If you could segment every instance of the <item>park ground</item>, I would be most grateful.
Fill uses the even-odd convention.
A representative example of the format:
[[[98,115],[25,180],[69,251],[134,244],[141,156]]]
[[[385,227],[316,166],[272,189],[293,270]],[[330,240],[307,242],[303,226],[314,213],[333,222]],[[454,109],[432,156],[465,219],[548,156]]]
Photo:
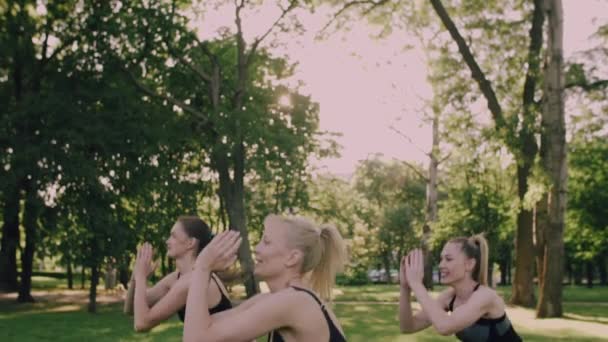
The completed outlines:
[[[122,292],[99,290],[97,314],[86,313],[88,296],[86,290],[68,290],[62,280],[35,276],[33,294],[38,302],[29,304],[16,304],[15,299],[16,294],[0,294],[0,340],[4,342],[58,341],[181,341],[182,324],[176,317],[146,333],[140,334],[133,332],[131,318],[122,314]],[[597,287],[590,289],[584,287],[568,286],[564,290],[564,317],[555,319],[535,319],[533,310],[519,307],[507,307],[507,314],[525,341],[608,341],[608,287]],[[398,328],[398,301],[399,291],[397,285],[340,286],[336,290],[334,307],[349,341],[456,341],[453,336],[447,337],[441,336],[431,329],[412,335],[400,335]],[[498,287],[498,292],[508,299],[510,287]],[[237,287],[232,289],[237,297],[241,294],[241,289]]]

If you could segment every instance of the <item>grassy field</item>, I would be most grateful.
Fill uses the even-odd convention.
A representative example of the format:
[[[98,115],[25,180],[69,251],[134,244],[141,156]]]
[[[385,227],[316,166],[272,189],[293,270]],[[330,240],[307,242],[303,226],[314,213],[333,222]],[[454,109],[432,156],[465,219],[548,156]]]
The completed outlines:
[[[98,313],[93,315],[86,313],[86,293],[82,291],[66,291],[62,281],[50,278],[36,277],[35,286],[42,300],[33,304],[19,305],[6,298],[0,300],[0,340],[4,342],[15,341],[181,341],[182,324],[177,319],[173,319],[144,334],[133,333],[131,319],[121,314],[121,303],[116,303],[116,295],[102,295]],[[599,287],[589,290],[584,288],[568,287],[564,292],[566,317],[561,319],[535,320],[533,310],[518,308],[509,308],[508,313],[517,329],[522,335],[525,341],[608,341],[608,288]],[[398,287],[389,285],[368,286],[339,288],[336,297],[335,310],[346,332],[349,341],[456,341],[455,337],[444,337],[437,334],[431,329],[412,335],[400,335],[398,331],[397,310]],[[499,289],[502,294],[509,289]]]

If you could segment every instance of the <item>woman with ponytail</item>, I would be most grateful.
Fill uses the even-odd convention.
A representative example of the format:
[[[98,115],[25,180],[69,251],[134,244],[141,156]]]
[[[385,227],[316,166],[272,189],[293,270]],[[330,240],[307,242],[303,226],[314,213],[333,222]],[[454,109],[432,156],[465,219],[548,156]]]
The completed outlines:
[[[455,335],[459,340],[469,342],[516,342],[521,340],[506,315],[504,301],[494,290],[487,286],[488,246],[486,239],[481,235],[476,235],[469,238],[464,237],[454,238],[447,242],[442,251],[439,267],[442,283],[448,286],[436,299],[430,297],[422,282],[424,274],[424,264],[422,250],[415,249],[402,259],[400,274],[401,289],[400,300],[400,328],[403,333],[413,333],[424,329],[432,325],[442,335]],[[421,306],[420,311],[413,314],[410,299],[411,291]]]
[[[147,242],[142,245],[138,251],[134,269],[124,306],[125,313],[134,315],[134,327],[137,332],[147,331],[177,313],[180,319],[184,321],[186,300],[190,282],[192,268],[199,253],[211,240],[212,236],[211,231],[206,223],[197,216],[181,216],[173,226],[169,237],[166,241],[168,257],[174,259],[177,270],[167,275],[152,287],[148,289],[147,282],[148,276],[153,273],[157,263],[153,262],[153,253],[152,246]],[[212,275],[213,281],[204,288],[193,288],[193,291],[198,291],[207,298],[208,308],[210,314],[226,310],[232,307],[230,300],[226,294],[226,290],[217,276]]]
[[[317,226],[306,218],[269,215],[264,222],[264,232],[261,240],[255,249],[256,264],[254,274],[269,285],[270,292],[256,295],[233,309],[212,316],[203,308],[207,306],[207,298],[198,291],[190,291],[188,295],[186,320],[184,327],[184,341],[249,341],[266,334],[269,342],[290,341],[318,341],[341,342],[346,340],[333,311],[325,304],[330,297],[335,278],[335,274],[341,270],[345,261],[345,252],[344,243],[338,230],[332,226]],[[198,288],[207,286],[211,272],[224,269],[234,262],[240,241],[240,235],[235,232],[227,232],[218,235],[199,255],[194,268],[191,288]]]

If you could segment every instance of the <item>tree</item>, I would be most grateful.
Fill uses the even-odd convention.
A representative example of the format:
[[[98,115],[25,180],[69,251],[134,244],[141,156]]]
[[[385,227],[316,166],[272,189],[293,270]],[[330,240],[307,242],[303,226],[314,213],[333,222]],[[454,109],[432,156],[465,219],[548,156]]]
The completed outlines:
[[[560,0],[546,0],[544,4],[545,15],[548,19],[547,30],[547,46],[544,78],[541,145],[540,153],[542,165],[549,179],[546,197],[541,200],[546,201],[547,213],[545,222],[537,222],[537,230],[545,236],[536,243],[541,242],[539,249],[542,259],[542,267],[539,271],[540,286],[537,317],[562,317],[562,292],[564,243],[563,239],[566,204],[566,181],[567,177],[566,148],[566,135],[564,105],[563,62],[563,15],[562,4]]]
[[[413,245],[415,227],[424,221],[424,204],[425,184],[408,166],[398,162],[387,163],[382,161],[378,154],[374,158],[362,161],[355,172],[354,187],[364,200],[357,211],[360,218],[370,231],[373,241],[369,244],[377,247],[377,258],[383,266],[388,277],[392,268],[397,264],[407,248]],[[390,282],[390,275],[387,280]]]
[[[119,28],[106,43],[124,70],[143,93],[157,101],[176,106],[176,110],[197,119],[193,127],[204,142],[209,154],[208,167],[216,172],[219,182],[219,192],[220,202],[227,215],[230,227],[241,232],[243,239],[239,253],[247,294],[251,296],[259,290],[253,276],[253,267],[247,225],[245,177],[250,173],[250,156],[260,151],[268,156],[273,146],[267,143],[268,129],[272,130],[272,123],[278,120],[291,120],[295,142],[315,138],[314,133],[301,128],[310,120],[316,121],[316,106],[301,107],[298,113],[306,113],[305,117],[289,116],[286,112],[273,110],[273,103],[277,103],[277,92],[273,91],[283,77],[290,73],[290,67],[282,59],[271,58],[261,45],[268,35],[283,25],[287,15],[298,6],[298,1],[289,1],[278,16],[261,35],[248,44],[245,39],[242,22],[243,12],[249,9],[249,4],[244,1],[234,3],[235,30],[226,30],[220,39],[200,41],[196,34],[187,28],[189,19],[177,11],[186,4],[173,2],[169,4],[130,5],[135,19],[131,18],[128,11],[113,12],[109,7],[102,10],[108,17]],[[159,67],[166,62],[177,63],[174,67]],[[135,24],[126,26],[126,22]],[[116,41],[121,42],[116,48]]]

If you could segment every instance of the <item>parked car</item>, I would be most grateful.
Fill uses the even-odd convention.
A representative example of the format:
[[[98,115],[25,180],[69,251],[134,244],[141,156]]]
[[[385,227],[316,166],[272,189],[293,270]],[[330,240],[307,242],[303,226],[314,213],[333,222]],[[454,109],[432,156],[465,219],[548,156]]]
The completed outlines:
[[[367,276],[369,280],[373,283],[386,283],[388,282],[388,278],[385,269],[372,269],[367,272]],[[398,276],[398,270],[394,269],[390,269],[390,276],[391,282],[396,283],[399,281]]]

